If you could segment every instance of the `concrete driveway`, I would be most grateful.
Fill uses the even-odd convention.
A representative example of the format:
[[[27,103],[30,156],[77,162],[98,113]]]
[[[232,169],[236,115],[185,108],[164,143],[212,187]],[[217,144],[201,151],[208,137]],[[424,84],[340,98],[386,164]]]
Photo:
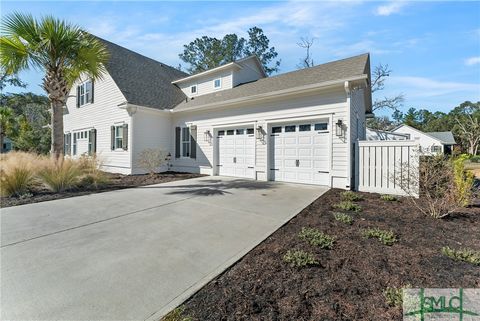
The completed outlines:
[[[1,210],[1,320],[157,320],[236,261],[328,189],[324,187],[298,185],[213,177],[204,177],[194,179],[14,207]]]

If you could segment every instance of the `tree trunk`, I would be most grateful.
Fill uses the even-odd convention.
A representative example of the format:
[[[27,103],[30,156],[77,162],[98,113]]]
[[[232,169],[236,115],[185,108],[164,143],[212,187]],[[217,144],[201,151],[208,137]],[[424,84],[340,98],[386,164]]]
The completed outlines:
[[[64,145],[63,114],[63,103],[59,101],[52,101],[51,105],[51,155],[54,158],[60,158],[63,154]]]
[[[4,153],[4,147],[3,149],[4,143],[4,139],[5,135],[4,135],[2,130],[0,126],[0,153]]]

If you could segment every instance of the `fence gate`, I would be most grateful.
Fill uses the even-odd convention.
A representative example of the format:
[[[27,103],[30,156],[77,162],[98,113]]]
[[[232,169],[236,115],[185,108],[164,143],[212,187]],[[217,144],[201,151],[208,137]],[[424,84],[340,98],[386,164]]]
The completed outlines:
[[[388,140],[386,141],[358,141],[356,151],[357,159],[355,169],[356,186],[358,191],[370,192],[386,194],[418,196],[418,179],[419,175],[418,168],[419,160],[418,145],[413,141],[398,141]]]

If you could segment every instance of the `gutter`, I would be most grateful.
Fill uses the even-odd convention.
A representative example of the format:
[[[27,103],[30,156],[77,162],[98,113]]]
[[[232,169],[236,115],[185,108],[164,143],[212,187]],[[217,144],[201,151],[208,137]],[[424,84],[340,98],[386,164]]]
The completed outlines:
[[[190,108],[187,109],[177,110],[176,111],[174,107],[171,111],[174,113],[187,112],[203,109],[208,109],[218,107],[223,107],[246,102],[254,101],[271,98],[273,96],[280,97],[293,94],[299,93],[312,92],[324,88],[333,87],[337,85],[343,85],[347,82],[369,79],[367,75],[358,76],[344,79],[330,81],[285,89],[271,92],[265,93],[244,97],[236,98],[229,100],[205,104]]]

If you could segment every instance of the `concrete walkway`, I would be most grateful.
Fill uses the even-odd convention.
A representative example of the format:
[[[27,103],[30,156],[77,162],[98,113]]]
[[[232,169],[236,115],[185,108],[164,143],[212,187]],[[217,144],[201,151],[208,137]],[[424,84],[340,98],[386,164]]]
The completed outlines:
[[[157,320],[236,261],[328,189],[324,187],[298,185],[213,177],[204,177],[194,179],[20,206],[1,209],[1,320]]]

